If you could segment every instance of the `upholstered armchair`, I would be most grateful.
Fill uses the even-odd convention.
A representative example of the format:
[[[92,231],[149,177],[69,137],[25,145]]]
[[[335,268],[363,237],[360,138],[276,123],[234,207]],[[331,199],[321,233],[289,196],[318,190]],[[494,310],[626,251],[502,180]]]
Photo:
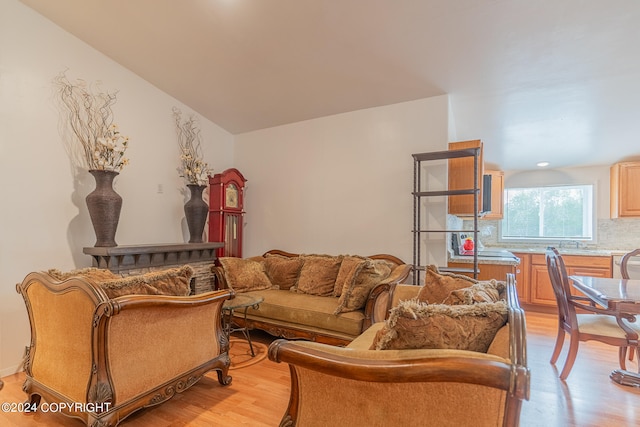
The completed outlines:
[[[329,425],[344,425],[352,427],[423,425],[444,426],[518,426],[521,402],[529,397],[529,372],[526,359],[525,326],[524,314],[519,305],[513,275],[509,275],[506,286],[508,321],[497,332],[486,352],[450,349],[371,350],[370,346],[382,325],[375,324],[345,348],[310,342],[277,340],[269,347],[269,359],[289,364],[291,375],[291,393],[289,405],[280,425],[285,426],[323,427]],[[396,289],[405,299],[415,296],[421,287],[399,284]]]
[[[225,290],[189,296],[189,280],[193,270],[182,268],[171,274],[155,273],[127,278],[112,277],[107,270],[86,269],[90,274],[74,274],[56,277],[46,273],[30,273],[16,289],[24,298],[31,326],[31,340],[25,365],[26,379],[24,387],[32,405],[39,405],[41,400],[54,404],[66,415],[77,418],[92,426],[114,426],[136,410],[159,404],[192,386],[209,370],[216,370],[220,384],[227,385],[232,381],[229,375],[228,340],[221,329],[221,308],[232,292]],[[166,295],[177,291],[181,295]]]

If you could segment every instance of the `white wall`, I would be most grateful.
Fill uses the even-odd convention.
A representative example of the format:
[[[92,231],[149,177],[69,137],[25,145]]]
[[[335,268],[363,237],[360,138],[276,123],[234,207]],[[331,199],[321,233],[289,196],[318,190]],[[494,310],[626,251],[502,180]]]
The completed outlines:
[[[177,106],[187,115],[191,110],[15,0],[1,0],[0,10],[0,197],[2,204],[0,211],[0,375],[10,374],[18,368],[30,335],[23,301],[14,288],[31,271],[52,268],[69,269],[90,266],[91,259],[82,253],[82,248],[96,243],[84,199],[93,188],[93,178],[86,172],[77,173],[71,166],[59,129],[51,80],[64,69],[70,78],[80,77],[89,81],[102,80],[105,88],[119,90],[118,101],[114,107],[114,115],[122,133],[131,138],[128,156],[131,162],[116,180],[115,188],[124,200],[116,241],[121,245],[152,243],[181,243],[188,240],[188,232],[183,227],[184,186],[175,169],[179,166],[178,149],[172,117],[172,107]],[[205,159],[219,172],[233,165],[233,136],[213,123],[200,118]],[[163,193],[158,193],[158,184],[163,186]]]
[[[448,139],[448,97],[442,96],[352,112],[236,135],[235,159],[237,167],[247,179],[245,256],[257,255],[274,248],[303,253],[360,254],[390,253],[410,263],[412,259],[412,230],[413,153],[446,150]],[[444,243],[434,256],[444,261]]]

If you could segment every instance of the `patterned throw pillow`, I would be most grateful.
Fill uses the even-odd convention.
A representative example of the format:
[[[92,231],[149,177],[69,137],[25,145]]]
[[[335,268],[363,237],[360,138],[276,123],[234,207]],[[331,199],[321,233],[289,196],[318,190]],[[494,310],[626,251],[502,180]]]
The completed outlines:
[[[393,268],[391,264],[383,260],[367,260],[360,270],[355,278],[349,286],[343,289],[342,293],[338,302],[338,306],[333,314],[355,311],[363,308],[372,289],[379,284],[389,276]]]
[[[347,255],[343,259],[336,279],[332,296],[339,297],[342,295],[343,290],[349,289],[362,268],[366,265],[366,258],[357,256]]]
[[[136,294],[139,295],[161,295],[186,296],[190,294],[190,281],[194,272],[191,266],[185,265],[180,267],[150,272],[148,273],[98,282],[109,298],[115,298],[119,296]]]
[[[499,282],[494,279],[490,279],[492,280],[479,282],[469,287],[451,291],[448,297],[444,300],[444,304],[454,305],[473,304],[483,302],[498,302],[501,298],[501,294],[506,288],[505,282]]]
[[[507,304],[503,301],[492,303],[481,303],[470,305],[462,305],[428,304],[414,299],[402,302],[390,311],[390,315],[382,329],[378,331],[370,349],[380,350],[393,349],[454,349],[467,350],[486,353],[497,332],[506,322],[508,318]]]
[[[267,254],[264,260],[264,268],[272,284],[282,290],[287,290],[297,285],[298,280],[303,263],[303,261],[298,257],[291,258],[278,255]]]
[[[297,288],[297,292],[322,296],[331,296],[335,287],[335,283],[341,264],[342,256],[314,255],[302,255],[299,257],[303,260],[303,264],[298,281]]]
[[[67,272],[63,272],[57,269],[49,269],[47,272],[50,276],[59,281],[65,280],[71,277],[80,276],[88,279],[92,281],[100,281],[105,280],[116,279],[120,277],[109,270],[90,267],[91,268],[86,268],[74,270]]]
[[[265,269],[263,262],[257,261],[253,259],[247,259],[232,257],[221,257],[219,260],[223,267],[225,277],[228,287],[239,293],[258,290],[263,290],[272,288],[272,284],[267,275]]]
[[[433,304],[440,304],[448,297],[451,291],[457,290],[462,288],[466,288],[478,282],[467,276],[444,272],[440,273],[436,265],[429,265],[426,270],[425,283],[417,297],[419,301],[426,302]]]

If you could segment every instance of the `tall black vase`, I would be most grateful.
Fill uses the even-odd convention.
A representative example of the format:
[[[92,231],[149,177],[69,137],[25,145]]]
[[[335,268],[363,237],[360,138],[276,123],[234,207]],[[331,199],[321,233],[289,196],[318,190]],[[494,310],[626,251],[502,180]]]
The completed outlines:
[[[114,171],[104,170],[90,170],[89,172],[94,176],[96,183],[96,187],[94,191],[87,195],[86,201],[92,223],[96,236],[96,240],[95,247],[116,247],[115,237],[122,205],[122,200],[121,196],[117,194],[113,188],[113,180],[119,173]]]
[[[189,200],[184,207],[185,215],[190,235],[189,243],[203,243],[203,234],[207,216],[208,214],[208,206],[202,198],[203,190],[207,187],[204,185],[187,184],[188,189],[189,188],[191,195]]]

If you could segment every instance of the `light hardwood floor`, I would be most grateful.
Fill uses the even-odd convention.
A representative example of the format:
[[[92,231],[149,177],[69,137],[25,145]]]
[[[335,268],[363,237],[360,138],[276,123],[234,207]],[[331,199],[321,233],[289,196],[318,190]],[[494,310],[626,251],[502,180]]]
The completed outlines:
[[[521,426],[565,427],[614,426],[619,427],[640,425],[640,390],[617,385],[609,379],[609,372],[617,367],[617,349],[594,342],[581,343],[576,362],[566,383],[558,380],[558,370],[549,363],[556,332],[556,316],[527,312],[528,359],[532,377],[531,400],[523,403]],[[288,403],[289,375],[287,366],[271,362],[267,359],[256,365],[232,371],[233,381],[229,387],[221,387],[212,372],[190,389],[159,406],[138,412],[120,424],[124,427],[231,426],[277,426]],[[53,413],[38,413],[29,415],[5,413],[0,412],[0,426],[82,426],[81,422]],[[0,394],[0,402],[21,402],[26,398],[21,389],[24,375],[19,373],[4,378],[5,385]],[[271,338],[256,331],[253,336],[264,343]],[[634,360],[627,368],[635,370],[637,366]],[[565,350],[560,357],[560,363],[564,363]]]

